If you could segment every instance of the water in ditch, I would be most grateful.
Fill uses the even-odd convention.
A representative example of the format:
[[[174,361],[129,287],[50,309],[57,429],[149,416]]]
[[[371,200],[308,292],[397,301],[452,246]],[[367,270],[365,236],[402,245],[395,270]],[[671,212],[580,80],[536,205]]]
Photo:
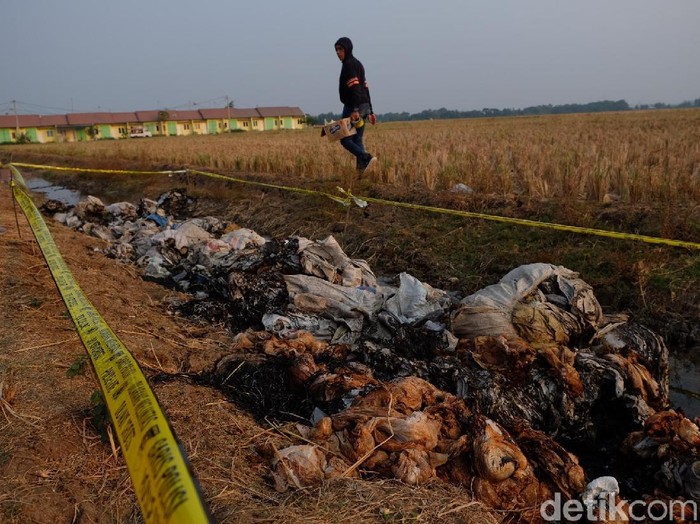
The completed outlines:
[[[54,185],[47,181],[39,177],[29,177],[25,176],[25,182],[27,187],[32,191],[43,194],[47,199],[58,200],[69,206],[74,206],[81,200],[83,196],[80,192],[60,186]]]

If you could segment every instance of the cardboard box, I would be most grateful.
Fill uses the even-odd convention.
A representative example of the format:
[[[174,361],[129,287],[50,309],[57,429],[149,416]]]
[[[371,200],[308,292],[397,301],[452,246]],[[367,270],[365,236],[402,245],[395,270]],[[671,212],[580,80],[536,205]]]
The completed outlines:
[[[356,134],[356,129],[352,127],[350,118],[345,118],[340,120],[331,122],[323,127],[321,134],[321,136],[327,136],[330,142],[336,141],[348,136]]]

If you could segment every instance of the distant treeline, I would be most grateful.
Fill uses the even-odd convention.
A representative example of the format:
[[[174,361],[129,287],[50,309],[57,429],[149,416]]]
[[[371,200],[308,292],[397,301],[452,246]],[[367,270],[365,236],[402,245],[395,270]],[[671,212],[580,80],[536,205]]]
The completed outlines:
[[[660,103],[630,106],[625,100],[612,101],[608,100],[593,102],[585,104],[542,105],[528,107],[521,109],[507,109],[486,108],[479,110],[461,111],[442,108],[434,110],[430,109],[411,114],[407,112],[378,114],[378,118],[383,121],[401,121],[443,119],[521,116],[602,112],[677,108],[700,107],[700,98],[690,101],[686,101],[676,105]],[[307,115],[307,121],[311,124],[340,119],[341,114],[324,113],[317,116]]]

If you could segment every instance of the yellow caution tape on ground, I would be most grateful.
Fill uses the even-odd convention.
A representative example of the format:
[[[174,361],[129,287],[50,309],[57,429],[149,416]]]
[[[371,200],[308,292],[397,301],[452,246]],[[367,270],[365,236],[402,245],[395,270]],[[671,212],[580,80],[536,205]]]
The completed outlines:
[[[25,214],[94,367],[121,446],[122,452],[146,523],[167,523],[178,524],[209,523],[210,519],[186,457],[143,374],[135,360],[81,290],[60,254],[40,213],[26,192],[22,175],[11,165],[13,175],[12,188],[14,197]]]
[[[161,174],[181,174],[190,173],[228,181],[294,192],[324,196],[342,204],[348,205],[348,199],[341,198],[332,194],[296,187],[279,185],[253,181],[202,171],[189,169],[177,170],[155,171],[119,170],[114,170],[91,168],[85,168],[65,167],[25,163],[13,162],[7,166],[23,167],[33,169],[37,169],[62,171],[113,174],[140,174],[144,175]]]
[[[589,228],[553,223],[544,222],[479,213],[455,210],[373,198],[362,196],[365,201],[384,205],[414,209],[431,212],[471,218],[476,218],[510,224],[549,229],[574,233],[585,234],[619,239],[640,241],[648,243],[661,244],[692,249],[700,249],[700,243],[668,239],[657,237]]]
[[[470,218],[475,218],[517,225],[550,229],[574,233],[592,235],[627,240],[642,241],[642,242],[694,249],[700,249],[700,243],[668,239],[643,235],[618,232],[552,223],[470,212],[435,207],[354,195],[348,190],[337,188],[346,198],[341,198],[329,193],[293,187],[250,181],[213,173],[196,170],[189,170],[191,173],[224,180],[283,190],[324,196],[342,204],[346,206],[353,202],[360,207],[364,207],[368,201],[383,205],[406,208]]]
[[[366,202],[372,202],[383,205],[413,209],[468,218],[474,218],[516,225],[549,229],[567,232],[649,243],[700,250],[700,243],[662,238],[636,234],[612,231],[553,223],[456,210],[354,195],[348,190],[337,188],[346,197],[342,198],[329,193],[290,186],[279,185],[252,181],[199,170],[169,171],[154,172],[150,171],[124,171],[68,168],[20,163],[12,163],[12,165],[38,169],[113,173],[144,174],[170,174],[187,172],[212,178],[233,182],[312,195],[323,196],[346,206],[354,202],[362,208]]]
[[[16,167],[24,167],[32,169],[40,169],[56,171],[82,172],[91,173],[120,174],[170,174],[185,173],[187,170],[179,170],[149,171],[125,170],[102,169],[90,168],[64,167],[35,164],[14,162],[10,164]]]
[[[200,175],[222,180],[268,188],[318,196],[323,196],[340,203],[344,205],[348,205],[348,199],[344,199],[332,194],[324,192],[297,187],[280,185],[261,182],[252,181],[214,173],[196,170],[189,170],[187,171],[193,174]]]

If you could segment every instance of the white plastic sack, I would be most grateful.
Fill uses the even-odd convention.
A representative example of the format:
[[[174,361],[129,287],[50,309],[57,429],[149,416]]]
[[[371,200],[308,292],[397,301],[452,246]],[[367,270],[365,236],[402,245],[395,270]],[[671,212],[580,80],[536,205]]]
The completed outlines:
[[[138,216],[138,212],[136,206],[128,202],[117,202],[109,205],[105,207],[105,211],[108,215],[110,219],[117,218],[124,220],[135,220]]]
[[[445,292],[434,288],[421,282],[410,274],[404,272],[400,274],[400,286],[393,296],[388,299],[385,304],[384,309],[392,313],[404,324],[413,322],[421,319],[436,311],[440,311],[449,305],[449,298]]]
[[[247,228],[241,228],[225,234],[221,236],[221,240],[229,245],[232,250],[242,250],[250,246],[261,246],[267,243],[265,239],[254,231]]]
[[[212,238],[210,234],[200,227],[190,222],[184,222],[176,229],[168,229],[151,237],[153,242],[164,242],[170,239],[174,240],[176,249],[183,251],[190,249],[194,245],[207,243]]]
[[[305,275],[312,275],[342,286],[357,287],[363,286],[376,288],[377,284],[376,277],[365,260],[357,259],[350,259],[344,252],[333,236],[328,236],[325,240],[315,242],[302,237],[298,237],[300,261]]]
[[[381,306],[383,300],[381,296],[373,290],[340,286],[316,277],[304,275],[285,275],[284,278],[290,298],[295,307],[300,311],[308,314],[323,316],[337,320],[358,319],[361,327],[362,318],[370,318],[374,316]]]
[[[513,323],[513,312],[516,305],[526,300],[546,302],[556,305],[561,299],[567,303],[567,309],[578,318],[597,327],[603,317],[602,310],[589,285],[579,278],[578,274],[561,266],[542,263],[519,266],[504,276],[499,283],[487,287],[463,299],[459,308],[452,316],[452,332],[461,337],[492,336],[504,335],[515,336],[519,335]],[[537,289],[547,279],[554,279],[563,296],[548,297]]]

